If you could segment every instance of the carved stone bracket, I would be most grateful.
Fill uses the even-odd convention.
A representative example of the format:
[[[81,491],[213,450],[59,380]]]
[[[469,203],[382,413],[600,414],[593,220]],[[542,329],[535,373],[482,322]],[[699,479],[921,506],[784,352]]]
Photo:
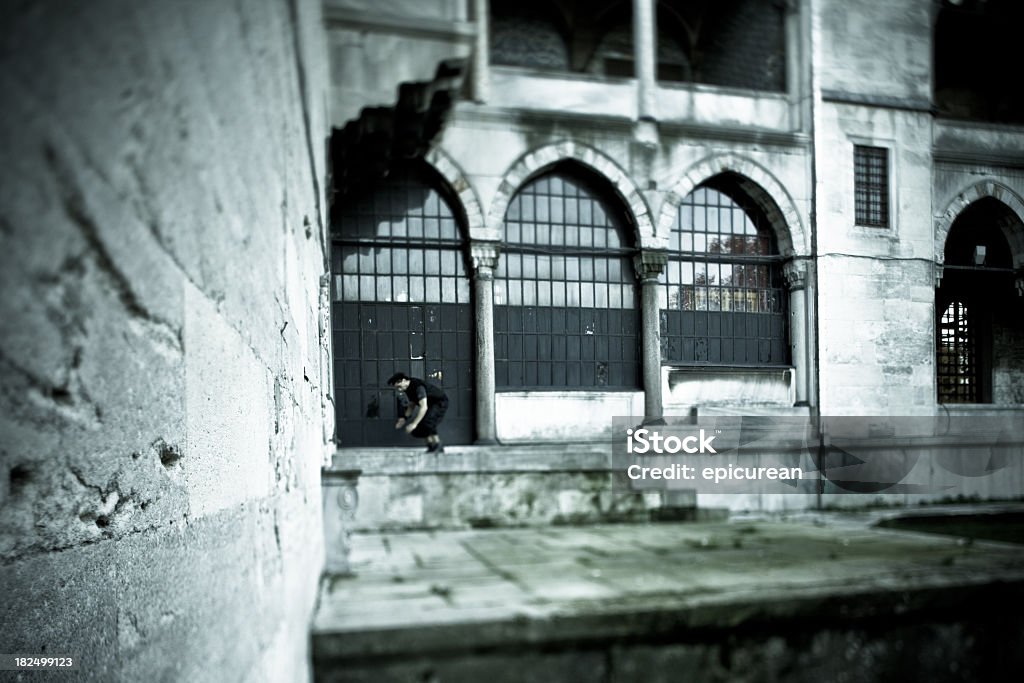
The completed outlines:
[[[492,279],[494,270],[497,265],[500,249],[500,244],[496,242],[473,241],[470,245],[470,257],[474,275],[478,279]]]
[[[651,281],[656,282],[664,270],[667,263],[668,256],[668,252],[661,250],[645,249],[636,254],[633,260],[634,266],[638,279],[642,282],[646,282]]]

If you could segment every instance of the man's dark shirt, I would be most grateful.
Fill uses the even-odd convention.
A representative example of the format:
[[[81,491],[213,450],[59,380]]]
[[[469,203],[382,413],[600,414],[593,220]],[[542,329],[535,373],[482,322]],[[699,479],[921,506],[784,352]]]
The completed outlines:
[[[424,398],[426,398],[428,407],[443,402],[447,402],[447,397],[444,391],[436,386],[425,382],[417,378],[410,378],[410,382],[408,388],[404,391],[411,404],[416,405]]]

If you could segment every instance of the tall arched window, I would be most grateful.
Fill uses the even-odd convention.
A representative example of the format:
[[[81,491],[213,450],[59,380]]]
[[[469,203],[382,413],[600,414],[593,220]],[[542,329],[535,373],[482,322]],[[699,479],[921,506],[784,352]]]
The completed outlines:
[[[747,197],[732,177],[720,176],[700,186],[684,199],[679,208],[671,236],[669,262],[662,276],[661,319],[662,359],[668,363],[750,366],[780,366],[790,364],[782,259],[777,250],[775,235],[762,210]]]
[[[360,196],[351,198],[334,213],[332,261],[334,292],[333,316],[336,402],[338,442],[345,445],[408,445],[408,437],[392,428],[397,415],[395,392],[384,384],[398,370],[443,387],[451,402],[441,433],[449,443],[470,443],[473,438],[473,328],[470,286],[462,251],[462,239],[454,204],[433,172],[424,165],[410,164],[393,169],[385,180]]]
[[[1024,298],[1016,293],[1012,255],[1004,231],[1024,230],[1024,226],[1007,205],[993,198],[983,198],[968,206],[952,224],[946,240],[941,283],[936,292],[936,357],[937,399],[939,403],[986,403],[1009,404],[1024,403],[1024,355],[1019,350],[1024,347]]]
[[[639,348],[640,320],[638,290],[630,256],[634,252],[631,226],[621,205],[606,198],[611,191],[569,164],[527,183],[510,202],[504,223],[505,241],[496,275],[494,308],[496,383],[499,389],[546,388],[579,389],[637,389],[641,382]]]

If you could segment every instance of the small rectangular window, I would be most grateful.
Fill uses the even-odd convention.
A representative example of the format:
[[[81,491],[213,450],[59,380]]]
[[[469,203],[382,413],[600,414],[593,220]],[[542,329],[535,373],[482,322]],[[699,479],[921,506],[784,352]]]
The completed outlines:
[[[857,225],[873,227],[889,227],[889,189],[888,150],[884,148],[856,145],[854,149],[855,171],[855,219]]]

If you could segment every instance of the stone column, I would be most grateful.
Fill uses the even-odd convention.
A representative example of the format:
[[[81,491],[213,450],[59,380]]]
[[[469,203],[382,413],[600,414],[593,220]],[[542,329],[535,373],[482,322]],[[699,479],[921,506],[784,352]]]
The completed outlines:
[[[472,62],[472,79],[471,84],[473,100],[478,103],[485,103],[489,97],[489,0],[473,0],[472,8],[477,31]]]
[[[476,442],[483,444],[497,443],[496,432],[494,334],[493,287],[494,271],[497,264],[499,245],[495,242],[472,242],[470,248],[474,282],[474,298],[476,335],[475,378],[476,422]]]
[[[652,121],[657,119],[656,104],[656,27],[655,0],[633,0],[634,29],[635,69],[638,85],[638,118],[642,121]]]
[[[634,257],[634,267],[641,286],[642,310],[642,352],[645,417],[662,418],[663,410],[660,336],[660,316],[658,296],[659,278],[667,263],[667,252],[655,250],[644,250]]]
[[[794,385],[797,405],[808,405],[810,393],[810,376],[811,370],[807,310],[807,263],[803,261],[791,261],[784,265],[784,276],[789,290],[790,340],[791,356],[795,371]]]

